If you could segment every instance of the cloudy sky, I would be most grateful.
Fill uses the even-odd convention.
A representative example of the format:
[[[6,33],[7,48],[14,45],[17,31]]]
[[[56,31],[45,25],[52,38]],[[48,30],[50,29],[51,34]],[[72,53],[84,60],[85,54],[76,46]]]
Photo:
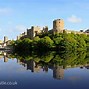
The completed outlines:
[[[71,29],[76,30],[85,29],[89,28],[89,0],[0,0],[0,39],[3,39],[3,36],[8,36],[10,40],[11,39],[15,39],[17,35],[18,35],[23,32],[26,31],[27,28],[29,28],[34,25],[35,26],[48,26],[50,30],[53,26],[52,25],[52,21],[55,19],[64,19],[65,23],[65,29]]]

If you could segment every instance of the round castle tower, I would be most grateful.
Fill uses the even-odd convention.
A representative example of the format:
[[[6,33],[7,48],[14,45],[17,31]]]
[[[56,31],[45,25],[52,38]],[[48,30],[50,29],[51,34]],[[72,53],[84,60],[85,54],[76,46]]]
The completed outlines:
[[[64,27],[64,21],[61,19],[56,19],[58,20],[54,20],[53,23],[53,33],[63,33]]]

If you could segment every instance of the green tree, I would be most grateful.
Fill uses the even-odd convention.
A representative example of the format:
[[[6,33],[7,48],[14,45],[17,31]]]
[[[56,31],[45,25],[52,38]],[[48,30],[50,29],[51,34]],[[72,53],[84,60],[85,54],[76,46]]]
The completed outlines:
[[[48,50],[48,49],[52,48],[53,44],[53,40],[50,39],[50,37],[46,36],[43,38],[42,38],[39,40],[37,46],[38,44],[38,49]]]
[[[80,50],[85,50],[86,48],[86,42],[84,38],[83,39],[82,35],[77,34],[76,36],[77,44],[77,49]]]
[[[72,34],[64,34],[63,37],[63,41],[62,39],[60,43],[61,49],[66,50],[76,50],[77,45],[77,41],[73,38],[74,37],[70,35]]]

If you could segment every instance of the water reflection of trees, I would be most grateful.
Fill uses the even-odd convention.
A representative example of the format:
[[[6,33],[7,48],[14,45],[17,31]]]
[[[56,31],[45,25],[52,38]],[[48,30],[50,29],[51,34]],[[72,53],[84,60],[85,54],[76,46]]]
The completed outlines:
[[[16,53],[12,55],[8,56],[11,57],[12,57],[16,58],[21,61],[26,61],[27,62],[31,60],[32,60],[41,65],[45,65],[43,64],[47,65],[51,64],[54,65],[52,64],[59,65],[63,65],[64,67],[71,66],[72,67],[76,65],[76,66],[80,65],[84,65],[89,63],[89,54],[88,56],[89,52],[83,52],[85,51],[77,52],[60,52],[50,51],[48,52],[43,53],[41,52],[42,53],[36,52],[27,53],[23,53],[19,52],[21,53]]]
[[[58,52],[53,51],[49,52],[44,52],[46,53],[40,52],[35,52],[27,53],[23,53],[19,52],[21,53],[16,53],[9,55],[9,58],[17,58],[17,62],[27,68],[27,70],[31,70],[31,72],[40,72],[38,71],[42,70],[46,72],[48,72],[49,69],[52,69],[53,71],[53,77],[57,79],[62,79],[64,75],[64,70],[65,68],[74,67],[78,67],[82,68],[84,67],[88,69],[89,69],[89,64],[88,66],[89,62],[89,52],[82,52],[84,51],[80,52]]]

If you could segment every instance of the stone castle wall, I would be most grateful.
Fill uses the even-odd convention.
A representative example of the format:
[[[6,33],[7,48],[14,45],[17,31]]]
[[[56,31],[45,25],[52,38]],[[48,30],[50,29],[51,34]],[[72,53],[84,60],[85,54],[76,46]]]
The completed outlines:
[[[43,33],[48,33],[48,32],[52,34],[61,33],[65,32],[69,34],[69,33],[80,34],[84,34],[89,35],[89,29],[84,32],[82,31],[84,30],[80,31],[76,31],[64,29],[64,21],[61,19],[56,19],[58,20],[54,20],[53,23],[53,28],[50,30],[48,30],[48,26],[43,27],[43,29],[42,29],[38,26],[33,26],[29,29],[26,30],[28,31],[21,34],[19,35],[21,36],[17,36],[17,41],[19,39],[28,38],[32,39],[37,35],[40,33],[45,34]]]

